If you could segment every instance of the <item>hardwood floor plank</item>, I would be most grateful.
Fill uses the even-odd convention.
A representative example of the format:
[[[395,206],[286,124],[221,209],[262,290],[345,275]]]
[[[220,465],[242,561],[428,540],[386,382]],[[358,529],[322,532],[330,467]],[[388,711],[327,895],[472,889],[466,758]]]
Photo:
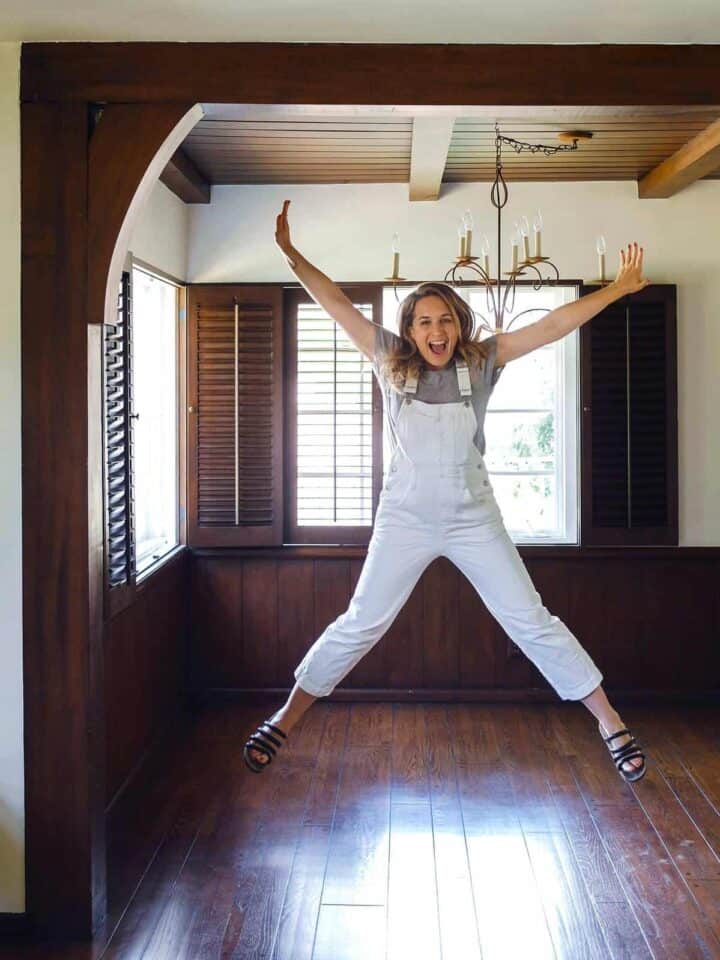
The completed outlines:
[[[720,943],[710,929],[698,905],[644,813],[639,807],[632,809],[626,805],[594,804],[592,814],[623,884],[625,891],[653,953],[658,960],[682,957],[686,959],[720,957]]]
[[[606,960],[608,953],[608,947],[592,903],[570,848],[570,844],[564,834],[553,832],[548,833],[530,832],[525,837],[533,870],[541,898],[546,918],[558,960]]]
[[[433,799],[432,812],[436,878],[437,882],[437,908],[443,957],[471,960],[481,960],[481,954],[471,875],[462,813],[457,798],[453,804],[445,799],[437,803]]]
[[[504,705],[496,713],[496,738],[501,751],[501,761],[508,773],[515,798],[517,813],[524,834],[537,831],[544,833],[552,831],[564,834],[564,829],[547,778],[549,762],[544,746],[532,735],[541,713],[539,705],[530,704],[521,706]]]
[[[429,800],[418,802],[396,802],[391,803],[387,920],[387,960],[437,960],[441,956],[432,811]]]
[[[321,908],[312,960],[386,960],[385,916],[385,906],[352,906],[344,904],[323,904]]]
[[[318,919],[321,914],[323,885],[330,846],[331,828],[328,824],[306,824],[301,829],[297,848],[280,917],[271,960],[312,960]]]
[[[393,803],[430,802],[430,789],[428,775],[428,761],[429,747],[427,738],[424,708],[423,704],[395,704],[392,711],[393,721],[393,734],[391,756],[392,765],[391,798]]]

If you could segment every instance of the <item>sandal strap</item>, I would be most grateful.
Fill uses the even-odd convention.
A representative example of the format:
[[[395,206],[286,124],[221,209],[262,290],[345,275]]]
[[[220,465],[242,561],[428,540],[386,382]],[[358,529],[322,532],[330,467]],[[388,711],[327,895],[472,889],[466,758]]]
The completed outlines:
[[[273,724],[266,720],[262,725],[270,728],[274,731],[281,735],[285,739],[287,739],[287,734],[283,731],[277,726]]]
[[[263,752],[270,758],[276,754],[276,746],[279,746],[279,742],[271,738],[267,739],[263,739],[263,735],[259,732],[255,732],[248,738],[247,745]]]
[[[623,748],[622,752],[617,753],[613,753],[613,758],[616,763],[619,763],[629,758],[640,756],[644,758],[644,754],[637,745],[628,744],[627,748]]]
[[[622,728],[622,729],[606,737],[604,736],[602,737],[605,742],[609,742],[611,740],[615,738],[623,735],[630,734],[630,731],[626,728]]]

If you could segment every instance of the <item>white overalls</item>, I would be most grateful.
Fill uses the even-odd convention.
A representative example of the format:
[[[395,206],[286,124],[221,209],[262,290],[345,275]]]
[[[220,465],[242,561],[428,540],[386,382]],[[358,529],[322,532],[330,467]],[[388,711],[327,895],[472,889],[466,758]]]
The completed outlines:
[[[408,377],[395,427],[397,442],[380,499],[366,559],[348,609],[331,623],[311,646],[293,673],[301,688],[315,697],[327,696],[390,627],[426,567],[437,557],[446,556],[465,574],[497,621],[552,685],[562,699],[583,699],[602,682],[602,674],[567,626],[546,609],[504,524],[481,453],[473,441],[478,422],[469,397],[472,391],[466,362],[457,360],[456,369],[463,402],[429,403],[413,398],[418,382]]]

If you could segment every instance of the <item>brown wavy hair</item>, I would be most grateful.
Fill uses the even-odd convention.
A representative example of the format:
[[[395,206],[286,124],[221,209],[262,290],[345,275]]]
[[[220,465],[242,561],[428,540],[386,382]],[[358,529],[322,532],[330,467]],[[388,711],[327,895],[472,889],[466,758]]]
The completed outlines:
[[[441,282],[423,282],[413,289],[399,305],[397,313],[397,327],[402,343],[389,349],[379,364],[380,371],[396,389],[402,390],[408,375],[419,377],[429,366],[409,335],[409,329],[412,324],[416,304],[420,298],[433,294],[439,296],[445,303],[456,324],[458,338],[453,359],[459,354],[467,363],[469,367],[481,365],[487,356],[487,347],[476,338],[475,315],[467,302],[448,284]]]

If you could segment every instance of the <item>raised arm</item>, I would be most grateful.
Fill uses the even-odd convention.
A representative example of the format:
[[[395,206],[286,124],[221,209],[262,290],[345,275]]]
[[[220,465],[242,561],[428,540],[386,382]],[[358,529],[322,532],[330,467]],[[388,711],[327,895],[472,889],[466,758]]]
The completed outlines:
[[[643,289],[651,282],[642,276],[643,268],[643,248],[636,243],[628,244],[627,252],[620,250],[620,264],[617,276],[613,282],[574,301],[556,308],[541,319],[518,330],[498,334],[495,366],[499,367],[546,344],[560,339],[592,318],[615,300]]]
[[[285,199],[282,211],[277,217],[275,239],[276,243],[285,256],[288,263],[302,285],[314,300],[344,329],[355,346],[370,359],[374,357],[375,343],[375,325],[364,316],[351,302],[333,281],[305,259],[291,243],[287,214],[290,201]]]

